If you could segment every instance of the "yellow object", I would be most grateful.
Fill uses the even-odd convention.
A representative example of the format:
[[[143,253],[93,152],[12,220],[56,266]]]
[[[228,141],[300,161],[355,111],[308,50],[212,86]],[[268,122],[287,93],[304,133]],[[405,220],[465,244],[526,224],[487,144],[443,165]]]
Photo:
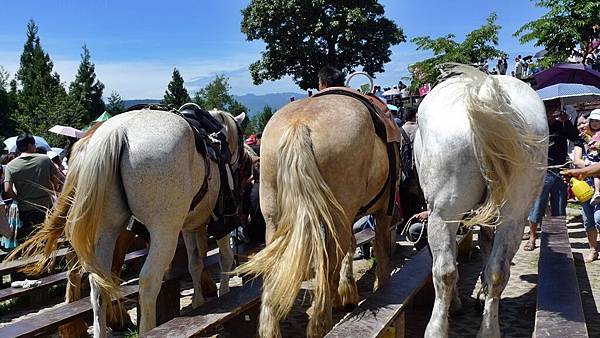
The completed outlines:
[[[594,193],[593,189],[584,181],[579,180],[573,177],[572,177],[570,183],[571,181],[572,190],[577,200],[583,203],[588,201],[593,197]]]

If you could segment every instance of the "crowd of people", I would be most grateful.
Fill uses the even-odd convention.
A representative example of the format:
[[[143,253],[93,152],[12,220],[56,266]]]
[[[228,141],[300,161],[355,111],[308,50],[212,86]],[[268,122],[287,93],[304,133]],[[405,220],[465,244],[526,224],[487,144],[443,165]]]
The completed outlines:
[[[600,137],[600,109],[578,114],[575,126],[570,120],[570,116],[563,110],[558,100],[545,102],[550,138],[550,144],[548,154],[548,168],[544,180],[542,192],[535,202],[528,217],[530,229],[522,238],[527,241],[523,249],[527,251],[536,249],[537,232],[540,228],[542,218],[546,212],[546,208],[549,202],[550,206],[549,214],[553,216],[566,216],[567,201],[572,194],[565,180],[564,175],[572,175],[570,170],[564,170],[570,166],[581,169],[600,163],[599,143]],[[598,229],[600,229],[600,179],[589,176],[586,181],[594,191],[593,197],[589,200],[581,203],[582,209],[581,213],[590,248],[589,254],[585,256],[585,261],[589,263],[598,259]]]

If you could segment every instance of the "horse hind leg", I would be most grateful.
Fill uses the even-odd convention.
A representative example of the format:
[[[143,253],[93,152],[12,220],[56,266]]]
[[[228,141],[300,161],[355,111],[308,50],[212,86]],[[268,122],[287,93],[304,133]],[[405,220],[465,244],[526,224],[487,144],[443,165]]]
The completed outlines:
[[[498,225],[496,231],[492,249],[483,274],[483,282],[485,293],[485,301],[482,322],[477,337],[501,337],[499,322],[499,303],[501,295],[507,285],[510,275],[510,264],[519,247],[524,226],[524,224],[517,221],[504,218],[501,224]]]
[[[71,249],[66,255],[68,268],[67,277],[67,283],[65,299],[66,303],[71,303],[77,300],[81,299],[81,293],[83,272],[76,265],[76,255]],[[87,336],[87,332],[88,326],[82,318],[77,320],[73,321],[59,327],[59,335],[63,338],[75,338]]]
[[[456,264],[457,247],[456,244],[456,232],[459,224],[452,222],[444,222],[439,215],[433,214],[429,217],[428,230],[428,238],[433,260],[432,270],[433,280],[435,291],[435,298],[434,305],[431,317],[425,332],[425,337],[429,338],[448,337],[448,317],[450,305],[456,288],[456,283],[458,279],[458,272]]]
[[[105,227],[101,228],[104,232],[98,236],[96,247],[96,257],[99,267],[108,273],[111,271],[113,255],[115,244],[124,224],[129,216],[124,210],[118,210],[121,212],[116,212],[107,208],[104,218]],[[108,300],[104,299],[100,288],[94,279],[90,274],[90,297],[94,313],[94,337],[106,337],[106,331],[107,319],[106,321]]]
[[[203,304],[205,300],[203,294],[201,281],[204,265],[203,258],[201,254],[200,237],[199,230],[193,231],[183,230],[183,236],[187,252],[188,260],[188,268],[192,279],[194,290],[192,301],[192,307],[195,308]]]
[[[391,216],[386,215],[384,211],[383,210],[375,215],[376,225],[375,254],[377,259],[376,276],[374,287],[374,291],[378,289],[390,279],[390,258],[391,254],[390,237],[390,225],[392,220]]]
[[[339,285],[337,289],[338,298],[334,296],[333,303],[333,308],[349,308],[357,306],[359,298],[356,282],[353,273],[353,253],[355,245],[352,245],[350,250],[344,255],[340,271],[340,278]]]
[[[172,216],[172,213],[164,212],[165,217],[147,222],[147,226],[151,237],[151,242],[148,255],[139,276],[139,302],[141,317],[139,325],[140,335],[156,327],[156,305],[157,297],[161,287],[164,274],[174,256],[177,245],[179,231],[184,221],[184,217],[167,217],[166,215]],[[185,215],[185,212],[180,212],[181,215]]]
[[[228,234],[222,238],[216,241],[219,248],[220,264],[221,270],[220,283],[218,293],[219,297],[229,292],[230,291],[229,284],[230,276],[230,272],[232,271],[234,256],[230,243],[230,235]]]

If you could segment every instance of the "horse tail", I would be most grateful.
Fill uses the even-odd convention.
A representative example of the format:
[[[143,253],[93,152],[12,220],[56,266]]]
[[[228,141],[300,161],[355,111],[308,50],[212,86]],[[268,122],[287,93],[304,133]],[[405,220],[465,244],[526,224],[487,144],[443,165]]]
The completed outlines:
[[[487,188],[486,200],[473,212],[474,216],[463,222],[470,226],[477,224],[484,225],[497,225],[499,221],[500,210],[507,201],[509,194],[518,184],[516,180],[519,174],[526,168],[531,166],[531,162],[544,143],[543,139],[532,132],[522,113],[511,102],[510,98],[496,77],[487,75],[471,67],[459,65],[452,69],[462,74],[462,78],[466,80],[464,100],[472,132],[472,142]],[[535,165],[544,165],[539,162]]]
[[[97,284],[104,296],[114,296],[119,289],[119,285],[112,275],[110,269],[106,270],[99,266],[95,254],[95,244],[101,222],[103,218],[108,189],[119,174],[120,155],[123,147],[127,141],[125,133],[123,129],[118,128],[101,135],[96,134],[91,142],[84,143],[80,146],[76,157],[69,169],[69,173],[75,181],[76,188],[71,207],[67,215],[65,230],[65,234],[76,254],[82,267],[86,270]]]
[[[54,265],[60,237],[64,234],[66,220],[76,188],[77,179],[74,173],[69,171],[62,191],[53,207],[47,214],[45,220],[36,232],[12,252],[6,259],[7,261],[19,258],[29,258],[34,257],[38,258],[34,264],[27,265],[22,271],[29,275],[37,275],[49,269]],[[90,138],[91,134],[89,134],[74,145],[71,158],[74,158],[80,149],[86,145]]]
[[[302,281],[310,277],[313,267],[315,270],[314,297],[316,312],[326,307],[328,295],[328,270],[335,257],[328,257],[327,245],[335,245],[334,253],[338,257],[342,256],[339,235],[336,231],[334,219],[343,219],[346,214],[320,173],[316,160],[310,135],[310,129],[306,125],[297,123],[288,127],[280,139],[277,168],[277,229],[270,244],[247,262],[236,269],[237,273],[254,275],[263,277],[264,290],[269,290],[269,296],[262,299],[273,311],[273,323],[262,323],[260,328],[273,326],[289,312],[294,302]]]

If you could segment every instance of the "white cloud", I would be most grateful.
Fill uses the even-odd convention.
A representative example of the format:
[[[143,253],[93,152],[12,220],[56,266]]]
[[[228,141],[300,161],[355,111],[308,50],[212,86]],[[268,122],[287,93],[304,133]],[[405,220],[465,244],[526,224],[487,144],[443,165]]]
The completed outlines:
[[[301,91],[289,78],[273,82],[268,82],[258,86],[253,85],[250,73],[248,69],[250,61],[255,57],[246,55],[241,55],[220,59],[210,60],[164,61],[160,60],[111,62],[95,61],[97,78],[106,85],[105,96],[109,96],[112,91],[118,92],[125,99],[142,98],[161,98],[171,78],[174,66],[179,70],[186,81],[186,85],[192,93],[209,82],[218,74],[223,74],[228,77],[233,93],[239,95],[248,93],[261,94],[277,92]],[[61,80],[67,85],[74,79],[79,63],[79,59],[72,59],[53,57],[54,69],[61,76]],[[19,69],[20,52],[0,52],[0,63],[12,76]]]

